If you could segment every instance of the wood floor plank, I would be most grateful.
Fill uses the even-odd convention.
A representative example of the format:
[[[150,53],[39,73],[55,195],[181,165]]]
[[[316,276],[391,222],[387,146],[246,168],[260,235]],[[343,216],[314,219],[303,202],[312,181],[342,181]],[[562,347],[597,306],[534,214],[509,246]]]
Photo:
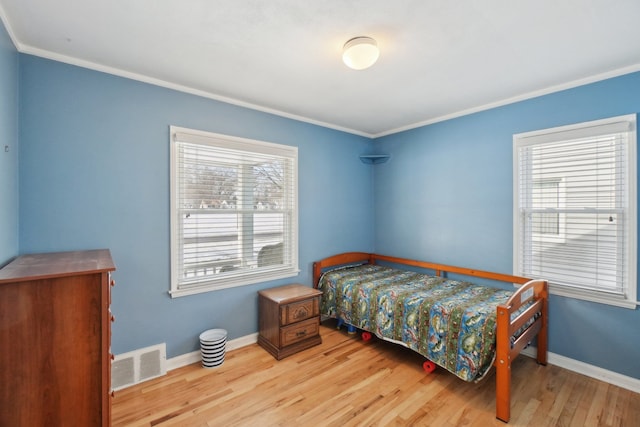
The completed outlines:
[[[113,427],[128,426],[207,426],[399,426],[482,427],[507,425],[495,419],[495,376],[492,372],[481,383],[467,383],[440,368],[428,376],[421,367],[424,358],[409,349],[376,339],[366,342],[335,328],[335,324],[328,320],[321,325],[322,344],[278,361],[256,344],[228,352],[224,363],[217,368],[207,369],[195,364],[171,371],[165,376],[116,392],[113,402]],[[522,356],[513,361],[511,426],[628,426],[640,419],[640,395],[554,366],[538,366],[534,359]]]

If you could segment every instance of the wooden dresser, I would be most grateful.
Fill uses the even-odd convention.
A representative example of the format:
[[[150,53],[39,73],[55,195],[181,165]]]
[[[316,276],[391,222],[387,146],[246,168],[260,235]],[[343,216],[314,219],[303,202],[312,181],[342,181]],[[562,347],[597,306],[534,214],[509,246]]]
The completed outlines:
[[[25,255],[18,257],[0,270],[0,426],[109,426],[111,409],[110,378],[110,324],[112,320],[109,309],[110,303],[111,272],[115,269],[109,250],[86,251]]]
[[[321,338],[319,334],[319,325],[320,321],[319,306],[321,291],[300,284],[293,284],[259,291],[259,330],[258,343],[278,360],[300,351],[321,343]]]

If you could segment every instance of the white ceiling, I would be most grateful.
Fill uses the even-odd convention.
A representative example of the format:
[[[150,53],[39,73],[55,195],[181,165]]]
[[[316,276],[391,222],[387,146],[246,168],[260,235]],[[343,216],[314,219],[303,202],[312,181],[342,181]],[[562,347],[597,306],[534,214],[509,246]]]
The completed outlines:
[[[640,0],[323,0],[319,1],[285,0],[0,0],[0,16],[19,51],[157,84],[370,137],[380,136],[474,111],[629,72],[640,70]],[[361,71],[350,70],[341,61],[342,45],[351,38],[364,35],[377,39],[382,54],[374,67]]]

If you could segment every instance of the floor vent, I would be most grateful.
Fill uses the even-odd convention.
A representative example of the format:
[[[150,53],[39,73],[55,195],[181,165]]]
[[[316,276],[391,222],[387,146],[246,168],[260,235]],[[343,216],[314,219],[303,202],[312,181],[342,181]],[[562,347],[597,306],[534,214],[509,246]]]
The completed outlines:
[[[158,345],[152,346],[115,356],[112,362],[111,372],[112,376],[111,381],[113,391],[117,390],[154,378],[161,376],[166,374],[166,346],[164,343]]]

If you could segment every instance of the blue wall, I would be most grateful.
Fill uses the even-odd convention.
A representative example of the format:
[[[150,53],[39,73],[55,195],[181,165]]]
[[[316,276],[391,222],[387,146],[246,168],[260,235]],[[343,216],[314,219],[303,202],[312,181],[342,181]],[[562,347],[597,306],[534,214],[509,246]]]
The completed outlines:
[[[18,254],[19,245],[18,232],[18,115],[18,53],[0,20],[0,267]],[[4,150],[8,144],[9,152]]]
[[[374,167],[375,230],[375,249],[380,253],[508,273],[512,273],[513,201],[512,134],[638,112],[640,108],[640,73],[634,73],[412,130],[378,139],[374,145],[378,152],[392,155],[389,162]],[[640,310],[632,310],[552,296],[550,302],[549,348],[551,352],[640,379]]]
[[[367,150],[370,143],[368,139],[143,83],[27,55],[20,55],[20,149],[20,253],[109,247],[117,267],[112,310],[117,320],[113,326],[112,349],[116,354],[163,342],[167,342],[167,356],[171,357],[197,350],[199,332],[214,327],[226,328],[231,339],[257,332],[257,291],[292,279],[171,299],[168,294],[170,277],[169,160],[169,126],[174,125],[290,145],[299,146],[299,186],[300,276],[292,280],[311,285],[312,261],[343,251],[373,249],[371,167],[360,162],[358,156]]]
[[[0,264],[19,253],[110,247],[118,268],[112,306],[115,317],[112,348],[115,354],[166,341],[169,358],[197,349],[197,333],[211,327],[226,327],[231,339],[257,332],[256,291],[285,282],[273,282],[174,299],[169,298],[169,124],[291,145],[299,146],[300,254],[300,283],[311,283],[311,261],[342,251],[363,250],[511,273],[512,269],[512,134],[640,111],[640,72],[381,138],[372,143],[367,139],[114,76],[17,53],[0,24],[0,148],[9,140],[10,152],[0,151]],[[551,352],[640,379],[640,312],[552,296],[550,304],[550,350]],[[362,165],[357,155],[373,151],[391,154],[391,161],[377,166]]]

